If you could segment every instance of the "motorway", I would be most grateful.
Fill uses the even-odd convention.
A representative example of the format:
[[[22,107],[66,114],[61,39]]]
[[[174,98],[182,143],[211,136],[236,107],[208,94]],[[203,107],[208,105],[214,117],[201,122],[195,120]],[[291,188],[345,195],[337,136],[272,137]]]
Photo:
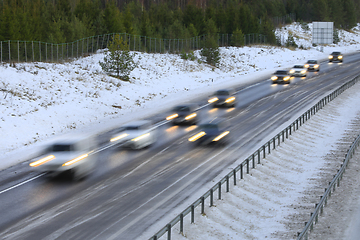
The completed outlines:
[[[196,132],[196,127],[175,126],[162,120],[167,116],[168,112],[161,112],[149,118],[159,123],[158,132],[158,141],[148,149],[137,151],[114,148],[107,148],[97,154],[98,168],[90,177],[83,181],[74,183],[61,178],[50,179],[45,175],[32,172],[27,161],[0,172],[0,239],[148,239],[176,215],[212,186],[213,180],[236,163],[246,158],[255,150],[272,137],[290,121],[294,120],[323,97],[347,81],[352,79],[360,73],[359,62],[360,54],[345,56],[344,63],[321,63],[320,72],[310,72],[306,78],[292,78],[290,85],[271,84],[270,79],[260,79],[257,83],[235,86],[238,101],[236,108],[224,109],[214,109],[206,105],[207,99],[195,99],[196,103],[204,107],[199,112],[201,118],[225,117],[231,124],[231,143],[225,146],[213,147],[196,147],[186,140]],[[101,143],[110,137],[105,134],[99,137]]]

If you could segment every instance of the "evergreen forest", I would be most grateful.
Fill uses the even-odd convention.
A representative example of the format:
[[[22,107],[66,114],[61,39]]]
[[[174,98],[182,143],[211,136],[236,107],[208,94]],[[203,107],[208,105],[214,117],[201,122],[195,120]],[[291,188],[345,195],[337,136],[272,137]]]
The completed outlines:
[[[335,27],[349,29],[355,26],[360,16],[360,0],[0,0],[0,41],[12,40],[37,41],[52,43],[63,43],[75,41],[82,38],[110,33],[126,33],[157,38],[172,39],[184,39],[206,34],[216,29],[217,33],[226,34],[239,33],[243,34],[258,33],[267,35],[269,43],[275,43],[276,39],[273,33],[274,25],[274,18],[294,14],[297,21],[303,22],[322,21],[334,21]]]

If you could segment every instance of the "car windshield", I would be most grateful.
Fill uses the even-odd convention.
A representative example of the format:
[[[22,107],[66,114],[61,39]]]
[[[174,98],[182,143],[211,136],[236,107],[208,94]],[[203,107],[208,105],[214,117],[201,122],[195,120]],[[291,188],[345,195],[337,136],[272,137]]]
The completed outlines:
[[[207,124],[203,124],[199,127],[205,131],[218,130],[218,126],[217,124],[213,124],[209,123]]]
[[[287,73],[287,71],[276,71],[275,74],[286,75]]]
[[[215,95],[219,95],[228,96],[230,95],[229,91],[225,90],[220,90],[216,92]]]
[[[188,106],[178,106],[173,109],[175,112],[180,111],[190,111],[190,107]]]
[[[318,62],[315,60],[308,60],[308,62],[306,63],[312,64],[316,64]]]
[[[338,52],[334,52],[330,55],[340,55],[342,53]]]
[[[73,145],[69,144],[54,144],[56,145],[52,145],[49,150],[53,152],[58,152],[73,151],[74,149]]]
[[[126,130],[137,130],[141,129],[141,126],[127,126],[122,129],[123,130],[125,131]]]
[[[304,68],[304,66],[302,65],[295,65],[294,68]]]

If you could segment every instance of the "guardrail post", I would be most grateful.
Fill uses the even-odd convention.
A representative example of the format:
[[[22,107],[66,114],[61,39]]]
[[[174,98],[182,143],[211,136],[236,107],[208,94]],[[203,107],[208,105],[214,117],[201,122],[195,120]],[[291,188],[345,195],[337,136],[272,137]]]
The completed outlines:
[[[153,238],[153,240],[157,240],[157,235],[154,235]]]
[[[218,184],[218,199],[221,199],[221,180]]]
[[[262,149],[263,147],[263,157],[265,160],[266,154],[265,149],[265,145],[263,145]]]
[[[288,140],[288,126],[286,129],[286,137]]]
[[[171,224],[168,224],[167,227],[167,231],[168,235],[167,233],[167,239],[170,240],[171,240]]]
[[[226,176],[226,192],[229,192],[229,176]]]
[[[255,168],[255,158],[253,153],[252,158],[252,168]]]
[[[280,134],[276,135],[278,136],[278,147],[280,144]]]
[[[181,212],[180,217],[180,233],[183,233],[183,215]]]
[[[236,181],[236,171],[234,168],[233,172],[233,176],[234,186],[237,184]]]
[[[271,150],[270,149],[270,140],[268,143],[268,151],[269,155]]]
[[[273,149],[276,149],[275,136],[273,139]]]
[[[284,137],[284,129],[282,132],[282,141],[283,143],[285,138]]]
[[[258,164],[260,164],[260,148],[257,152],[258,160]]]
[[[247,170],[247,174],[249,174],[249,159],[246,159]]]
[[[213,190],[211,187],[210,192],[210,207],[214,206],[213,205]]]
[[[293,134],[292,133],[292,125],[290,125],[289,128],[289,135]]]
[[[205,212],[205,198],[203,197],[201,197],[201,214],[204,214]]]
[[[243,179],[243,165],[241,162],[240,167],[240,179]]]
[[[191,223],[194,223],[194,205],[192,205],[191,208]]]

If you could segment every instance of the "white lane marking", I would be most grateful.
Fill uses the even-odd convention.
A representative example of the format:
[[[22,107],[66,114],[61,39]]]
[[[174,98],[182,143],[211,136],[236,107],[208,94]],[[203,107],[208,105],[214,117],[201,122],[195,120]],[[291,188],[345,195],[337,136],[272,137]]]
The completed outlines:
[[[46,174],[44,173],[42,173],[34,177],[23,182],[17,184],[13,186],[8,188],[1,191],[0,190],[0,194],[4,193],[15,188],[25,184],[38,178]]]
[[[120,235],[123,232],[136,223],[140,219],[147,215],[149,215],[152,211],[160,206],[177,194],[190,185],[194,183],[194,180],[198,178],[202,174],[212,168],[222,160],[233,153],[233,151],[229,151],[225,156],[220,158],[205,169],[198,175],[195,176],[182,186],[172,193],[166,196],[165,198],[158,202],[152,207],[148,209],[140,215],[117,231],[117,232],[113,234],[106,239],[112,240],[117,239]],[[112,227],[119,222],[135,212],[148,203],[153,200],[160,195],[171,188],[175,185],[207,163],[221,154],[227,151],[231,147],[237,143],[237,140],[231,144],[218,153],[211,157],[196,167],[186,174],[158,193],[129,213],[116,221],[112,224],[105,230],[98,234],[94,239],[101,234]]]

